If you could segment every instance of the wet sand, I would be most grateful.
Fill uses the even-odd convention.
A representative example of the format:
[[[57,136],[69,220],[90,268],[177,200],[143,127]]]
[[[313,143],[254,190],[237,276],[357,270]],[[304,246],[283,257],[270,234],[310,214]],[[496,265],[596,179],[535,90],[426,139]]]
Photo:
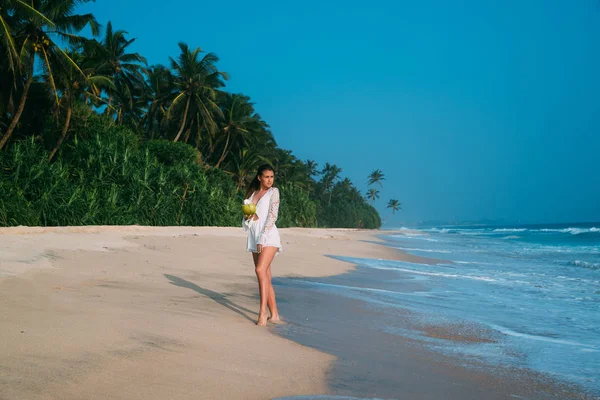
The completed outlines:
[[[340,295],[335,292],[348,287],[367,287],[387,290],[390,286],[380,284],[385,278],[385,273],[376,281],[372,281],[373,269],[359,269],[350,273],[323,279],[308,279],[317,283],[316,288],[304,283],[306,279],[277,279],[280,299],[287,304],[286,311],[292,322],[286,326],[276,328],[285,337],[338,357],[328,377],[329,394],[372,399],[473,399],[594,399],[577,387],[556,381],[549,377],[530,370],[497,366],[481,360],[450,356],[429,349],[426,343],[401,332],[408,330],[420,331],[423,336],[453,342],[460,346],[478,345],[497,341],[501,334],[476,324],[461,323],[442,325],[423,324],[419,315],[401,308],[372,305],[346,294]],[[407,292],[423,290],[407,275],[404,282],[393,281],[394,290]],[[318,286],[327,285],[327,289]]]

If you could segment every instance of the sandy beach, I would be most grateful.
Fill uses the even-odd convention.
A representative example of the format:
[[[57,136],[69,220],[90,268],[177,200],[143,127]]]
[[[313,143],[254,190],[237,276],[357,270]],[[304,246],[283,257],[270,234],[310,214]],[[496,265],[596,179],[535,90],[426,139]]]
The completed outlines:
[[[326,393],[325,378],[333,357],[276,336],[269,330],[253,325],[257,315],[257,287],[250,255],[244,252],[245,235],[239,228],[166,228],[120,227],[22,228],[0,228],[0,399],[85,398],[118,398],[137,399],[160,398],[217,398],[262,399],[294,394]],[[335,230],[287,229],[282,231],[284,253],[276,258],[273,268],[274,276],[326,276],[347,272],[353,266],[322,255],[327,254],[363,257],[397,258],[401,254],[389,248],[362,241],[375,239],[372,233]]]
[[[254,326],[258,308],[257,284],[250,255],[244,251],[245,235],[240,228],[153,228],[132,226],[126,227],[0,228],[0,399],[267,399],[295,395],[325,394],[330,392],[328,378],[336,357],[278,336],[272,329]],[[281,230],[284,252],[276,257],[273,266],[273,277],[324,277],[342,274],[353,269],[353,265],[324,255],[415,261],[415,257],[376,243],[378,232],[290,228]],[[411,386],[409,398],[424,398],[416,388],[434,381],[436,393],[444,393],[445,387],[459,388],[457,393],[496,394],[489,398],[503,398],[506,388],[516,388],[509,380],[491,378],[486,372],[470,373],[441,364],[411,347],[407,361],[415,364],[419,373],[418,379],[402,378]],[[432,328],[432,335],[448,335]],[[539,387],[524,381],[521,386]],[[285,304],[280,304],[285,319]]]

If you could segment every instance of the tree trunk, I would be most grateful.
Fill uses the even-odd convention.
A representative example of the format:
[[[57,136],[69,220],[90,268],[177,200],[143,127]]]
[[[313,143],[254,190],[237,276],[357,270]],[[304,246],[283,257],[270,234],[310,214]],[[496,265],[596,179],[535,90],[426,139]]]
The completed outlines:
[[[0,150],[5,146],[13,132],[22,114],[27,98],[29,89],[33,80],[34,68],[34,58],[32,55],[28,71],[29,75],[24,87],[22,96],[18,107],[7,130],[0,141]]]
[[[155,136],[156,126],[156,121],[155,123],[154,119],[151,119],[151,140],[153,140]]]
[[[67,109],[66,119],[63,128],[61,135],[57,143],[53,149],[49,157],[49,161],[52,161],[53,158],[56,153],[64,140],[66,138],[70,122],[72,110],[71,106],[69,105]]]
[[[188,142],[191,132],[191,128],[190,126],[187,130],[185,135],[184,138],[183,142],[185,143],[189,143]]]
[[[188,100],[187,101],[186,106],[183,117],[181,126],[179,131],[177,135],[174,140],[174,142],[177,142],[179,139],[182,133],[185,126],[185,124],[189,108],[191,97],[192,96],[188,96]]]
[[[107,103],[106,109],[104,110],[104,114],[106,115],[110,115],[111,111],[110,111],[112,103],[112,95],[109,95],[109,97]]]
[[[220,158],[215,166],[215,168],[219,168],[220,164],[223,162],[226,155],[227,150],[231,134],[228,131],[228,134],[226,142],[224,147],[223,152]]]

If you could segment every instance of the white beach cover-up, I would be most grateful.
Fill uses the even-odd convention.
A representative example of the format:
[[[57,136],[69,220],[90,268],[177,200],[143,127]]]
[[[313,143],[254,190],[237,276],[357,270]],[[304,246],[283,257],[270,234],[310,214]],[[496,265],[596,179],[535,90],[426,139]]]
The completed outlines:
[[[280,194],[277,188],[271,187],[259,200],[256,206],[256,213],[258,216],[258,220],[247,220],[244,218],[242,222],[244,231],[248,232],[247,245],[247,252],[257,252],[257,245],[278,247],[277,253],[282,251],[280,236],[277,228],[275,224],[278,217],[278,213],[280,201]],[[248,200],[253,203],[254,192]]]

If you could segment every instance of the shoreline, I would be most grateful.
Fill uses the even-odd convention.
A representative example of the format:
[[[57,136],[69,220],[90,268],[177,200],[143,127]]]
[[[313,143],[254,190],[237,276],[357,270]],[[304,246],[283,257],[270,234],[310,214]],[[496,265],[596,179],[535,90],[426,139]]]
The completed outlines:
[[[8,355],[0,364],[0,398],[104,398],[112,396],[132,398],[272,398],[331,393],[331,377],[340,358],[311,346],[302,345],[278,334],[277,330],[260,328],[254,325],[258,303],[256,283],[250,256],[244,250],[245,235],[241,228],[108,226],[104,227],[0,228],[0,321],[0,353]],[[335,258],[370,258],[432,263],[443,261],[414,256],[386,245],[380,237],[395,232],[339,229],[285,228],[282,232],[283,253],[274,260],[273,279],[330,278],[356,273],[356,264]],[[448,371],[436,368],[453,379],[465,380],[481,390],[497,387],[498,381],[491,382],[485,372],[473,378],[455,368]],[[419,359],[422,367],[436,367],[430,351],[406,338],[404,344],[411,342],[410,359]],[[438,327],[430,327],[431,335],[468,340],[486,340],[469,334],[463,338]],[[434,376],[429,372],[421,383],[426,386]],[[282,296],[279,308],[287,307]]]
[[[357,399],[413,399],[436,398],[469,400],[518,398],[531,400],[560,399],[596,399],[593,394],[576,385],[527,368],[497,364],[478,357],[467,357],[437,350],[412,332],[418,332],[425,337],[444,341],[451,346],[475,346],[498,342],[501,334],[482,325],[460,323],[448,325],[418,323],[424,315],[401,308],[374,307],[357,296],[340,294],[339,291],[352,287],[359,293],[363,283],[370,290],[387,290],[383,287],[374,286],[375,280],[369,280],[373,271],[362,266],[355,271],[335,277],[303,280],[299,284],[293,279],[277,279],[280,296],[291,304],[300,303],[303,297],[311,298],[311,304],[327,304],[326,308],[310,307],[310,320],[303,321],[302,312],[297,309],[287,310],[295,324],[275,328],[282,336],[337,357],[329,374],[329,396],[350,396]],[[413,283],[410,279],[400,282],[396,279],[393,284],[401,284],[403,293],[422,292],[423,288]],[[379,328],[383,322],[390,330]],[[382,277],[392,276],[385,270]],[[290,400],[296,397],[283,397]]]

